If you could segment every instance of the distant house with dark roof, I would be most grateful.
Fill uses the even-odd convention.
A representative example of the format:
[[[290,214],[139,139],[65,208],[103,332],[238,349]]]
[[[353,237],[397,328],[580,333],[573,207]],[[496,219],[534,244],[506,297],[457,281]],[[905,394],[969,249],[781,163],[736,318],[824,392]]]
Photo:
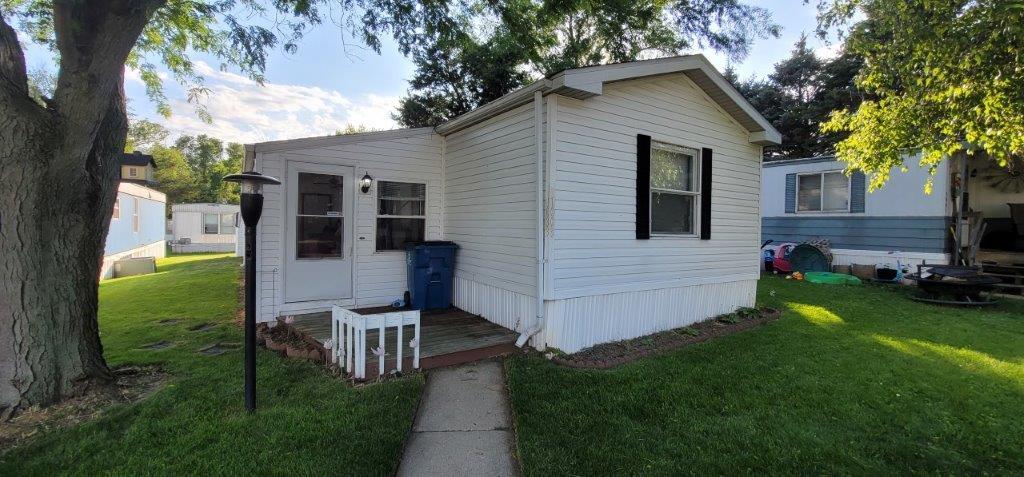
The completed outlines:
[[[137,152],[122,154],[120,160],[120,181],[108,231],[100,274],[100,278],[112,278],[116,274],[114,263],[122,259],[148,257],[163,258],[166,254],[165,234],[166,230],[166,198],[165,194],[152,188],[155,183],[155,163],[152,156]]]
[[[147,184],[155,184],[155,174],[156,164],[152,155],[144,154],[138,151],[131,153],[125,153],[121,155],[120,168],[120,180],[125,181]]]

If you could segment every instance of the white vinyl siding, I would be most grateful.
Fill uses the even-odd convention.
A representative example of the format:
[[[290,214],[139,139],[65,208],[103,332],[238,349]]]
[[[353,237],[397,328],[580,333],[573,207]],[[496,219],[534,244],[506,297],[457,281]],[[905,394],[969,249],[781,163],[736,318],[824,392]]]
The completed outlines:
[[[233,225],[237,222],[238,205],[207,203],[172,204],[172,215],[170,221],[170,225],[172,246],[178,247],[176,251],[190,252],[207,251],[228,251],[233,250],[236,239],[233,226],[229,230],[225,229],[229,222]],[[175,245],[179,240],[187,237],[192,245],[185,247]]]
[[[441,137],[426,129],[397,133],[368,133],[355,141],[342,137],[338,144],[304,147],[300,144],[285,150],[256,153],[256,171],[285,180],[288,160],[321,164],[353,166],[356,174],[351,186],[366,173],[373,177],[374,185],[367,194],[355,189],[355,204],[353,299],[345,301],[320,301],[286,304],[282,297],[283,266],[283,186],[269,186],[264,189],[264,211],[259,226],[258,252],[260,257],[259,283],[259,321],[269,321],[280,315],[326,310],[334,303],[350,306],[372,306],[389,304],[407,290],[404,253],[376,252],[375,231],[377,215],[377,185],[382,181],[426,183],[426,240],[442,239]]]
[[[445,238],[460,245],[455,275],[459,278],[521,295],[536,296],[536,154],[534,105],[529,103],[448,136],[446,140],[445,165]],[[487,317],[493,321],[501,322],[511,318]]]
[[[749,134],[682,73],[657,77],[606,84],[602,95],[580,101],[557,96],[555,130],[554,234],[550,293],[556,299],[678,284],[757,279],[759,244],[760,147],[749,142]],[[654,141],[696,148],[708,147],[714,149],[712,187],[712,239],[700,241],[691,237],[653,237],[649,240],[635,239],[636,134],[649,134]]]

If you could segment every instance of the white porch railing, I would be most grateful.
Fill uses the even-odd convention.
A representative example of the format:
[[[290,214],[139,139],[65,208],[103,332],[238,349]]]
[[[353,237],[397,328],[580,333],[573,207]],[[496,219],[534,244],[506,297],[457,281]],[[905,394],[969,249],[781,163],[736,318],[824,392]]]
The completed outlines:
[[[405,345],[403,336],[404,326],[414,325],[413,339],[407,345],[412,348],[414,369],[419,369],[420,345],[420,312],[416,310],[367,315],[361,315],[335,305],[332,310],[331,362],[339,364],[357,379],[365,379],[367,356],[366,331],[374,329],[378,329],[378,347],[372,351],[378,358],[379,375],[385,374],[386,346],[385,340],[387,328],[396,328],[396,364],[398,372],[402,370],[403,360],[403,350]]]

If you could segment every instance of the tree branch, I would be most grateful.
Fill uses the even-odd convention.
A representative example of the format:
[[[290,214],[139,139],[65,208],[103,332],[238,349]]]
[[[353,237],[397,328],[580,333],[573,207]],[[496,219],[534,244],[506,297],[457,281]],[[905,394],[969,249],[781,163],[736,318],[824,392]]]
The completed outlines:
[[[0,84],[0,94],[9,95],[8,100],[12,100],[19,95],[28,98],[27,70],[24,55],[14,29],[5,21],[2,10],[0,13]]]
[[[52,103],[65,126],[64,149],[63,157],[85,157],[92,148],[101,122],[107,114],[110,99],[122,85],[124,66],[128,56],[154,12],[164,4],[167,0],[53,0],[54,29],[57,48],[60,53],[60,66]],[[73,164],[79,169],[85,164]]]

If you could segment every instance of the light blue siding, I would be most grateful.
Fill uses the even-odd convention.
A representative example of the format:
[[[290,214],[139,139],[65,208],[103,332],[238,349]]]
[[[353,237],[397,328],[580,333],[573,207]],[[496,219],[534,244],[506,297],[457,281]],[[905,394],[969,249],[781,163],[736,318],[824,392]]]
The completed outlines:
[[[949,219],[942,217],[876,217],[854,216],[789,216],[785,217],[762,217],[762,239],[778,242],[800,242],[824,237],[829,240],[832,248],[843,249],[940,253],[945,252],[948,223]]]
[[[110,255],[134,249],[146,245],[163,240],[166,228],[165,203],[156,200],[138,197],[122,192],[117,192],[120,205],[120,217],[111,219],[105,247],[104,255]],[[132,228],[132,221],[136,199],[139,205],[139,229],[136,233]]]

